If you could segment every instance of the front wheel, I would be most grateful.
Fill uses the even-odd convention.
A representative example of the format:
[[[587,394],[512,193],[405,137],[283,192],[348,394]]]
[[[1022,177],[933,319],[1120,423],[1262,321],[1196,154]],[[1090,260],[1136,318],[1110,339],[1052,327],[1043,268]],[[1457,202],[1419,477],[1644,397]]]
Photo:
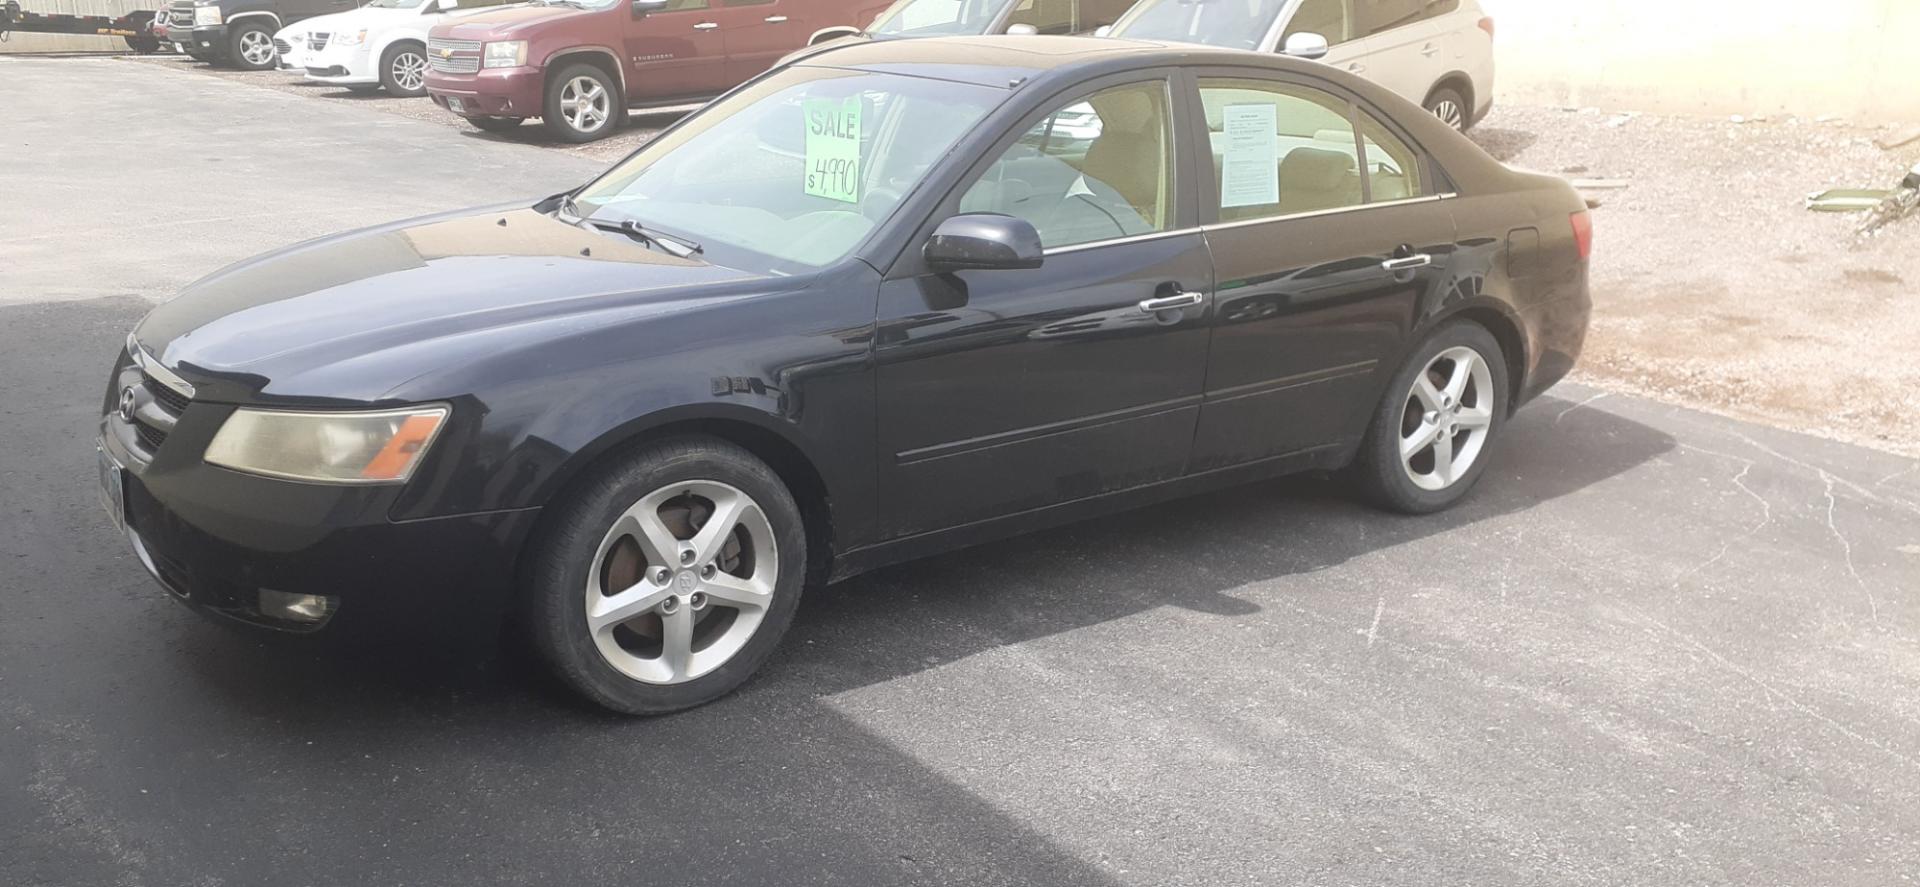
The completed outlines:
[[[566,142],[582,143],[601,138],[611,133],[624,116],[625,109],[617,88],[608,74],[597,66],[586,64],[576,64],[563,69],[548,81],[543,109],[543,123],[554,136]]]
[[[658,714],[694,707],[722,696],[746,680],[770,654],[794,617],[806,570],[806,536],[798,508],[779,476],[745,449],[713,438],[685,437],[650,444],[593,474],[557,505],[530,552],[525,580],[534,644],[565,682],[598,705],[627,714]]]
[[[428,66],[423,44],[410,42],[400,42],[386,49],[382,56],[380,71],[381,85],[389,95],[400,97],[419,97],[426,93],[424,82]]]
[[[1490,442],[1504,423],[1509,381],[1500,343],[1484,328],[1468,321],[1446,324],[1423,342],[1393,379],[1374,415],[1354,468],[1361,486],[1379,506],[1412,515],[1436,512],[1452,506],[1467,493],[1485,470]]]
[[[264,25],[249,21],[236,26],[231,33],[228,56],[235,65],[244,70],[266,70],[273,67],[277,59],[277,51],[272,42],[271,34]]]

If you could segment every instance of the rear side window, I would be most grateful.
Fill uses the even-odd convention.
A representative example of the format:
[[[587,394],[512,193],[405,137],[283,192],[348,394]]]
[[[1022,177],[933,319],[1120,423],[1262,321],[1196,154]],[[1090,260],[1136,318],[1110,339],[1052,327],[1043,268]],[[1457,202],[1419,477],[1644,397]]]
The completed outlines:
[[[1305,86],[1255,80],[1203,78],[1198,86],[1209,131],[1221,222],[1243,221],[1362,205],[1365,201],[1358,142],[1352,122],[1352,108],[1347,101]]]
[[[1425,196],[1429,194],[1417,153],[1370,115],[1360,111],[1361,133],[1364,150],[1365,176],[1369,184],[1370,202],[1380,202]]]
[[[708,9],[710,4],[709,0],[670,0],[661,11],[666,12],[691,11]]]
[[[1007,21],[1008,25],[1024,24],[1034,26],[1040,34],[1065,35],[1086,33],[1114,22],[1129,4],[1120,0],[1019,0]]]
[[[1350,0],[1354,5],[1355,30],[1353,37],[1368,36],[1427,20],[1459,10],[1459,0]]]

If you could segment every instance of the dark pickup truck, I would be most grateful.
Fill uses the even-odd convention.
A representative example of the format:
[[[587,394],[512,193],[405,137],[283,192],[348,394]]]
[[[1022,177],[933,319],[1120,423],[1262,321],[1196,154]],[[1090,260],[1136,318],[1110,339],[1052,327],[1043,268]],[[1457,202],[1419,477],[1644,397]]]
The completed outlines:
[[[273,41],[273,35],[286,25],[312,17],[351,10],[359,6],[359,0],[176,0],[166,10],[166,37],[195,59],[205,62],[230,64],[248,70],[272,69],[277,63],[278,53]]]

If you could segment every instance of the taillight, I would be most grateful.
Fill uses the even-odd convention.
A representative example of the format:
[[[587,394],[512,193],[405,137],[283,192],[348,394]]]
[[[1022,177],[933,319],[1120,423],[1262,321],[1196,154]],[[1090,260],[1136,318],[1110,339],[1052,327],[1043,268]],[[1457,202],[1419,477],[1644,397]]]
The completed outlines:
[[[1490,39],[1494,38],[1496,33],[1495,19],[1489,16],[1480,19],[1477,26],[1486,33]]]
[[[1593,231],[1591,214],[1583,210],[1570,215],[1573,234],[1579,256],[1582,261],[1589,259],[1592,251]]]

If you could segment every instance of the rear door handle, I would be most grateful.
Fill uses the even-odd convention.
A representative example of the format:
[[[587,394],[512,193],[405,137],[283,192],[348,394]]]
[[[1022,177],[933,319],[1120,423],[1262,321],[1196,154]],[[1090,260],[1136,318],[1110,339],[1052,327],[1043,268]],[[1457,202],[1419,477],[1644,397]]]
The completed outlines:
[[[1154,314],[1164,311],[1187,308],[1199,305],[1205,300],[1205,294],[1197,291],[1182,291],[1174,295],[1140,301],[1138,307],[1143,313]]]
[[[1422,55],[1430,57],[1438,52],[1438,48],[1433,44],[1429,43],[1420,51]]]
[[[1405,257],[1389,259],[1381,263],[1382,269],[1392,273],[1399,273],[1429,266],[1433,263],[1433,257],[1429,254],[1417,254]]]
[[[694,25],[693,28],[696,30],[711,30],[720,27],[716,22],[702,22]]]
[[[788,17],[783,15],[767,16],[764,21],[768,23],[783,23],[788,21]]]

